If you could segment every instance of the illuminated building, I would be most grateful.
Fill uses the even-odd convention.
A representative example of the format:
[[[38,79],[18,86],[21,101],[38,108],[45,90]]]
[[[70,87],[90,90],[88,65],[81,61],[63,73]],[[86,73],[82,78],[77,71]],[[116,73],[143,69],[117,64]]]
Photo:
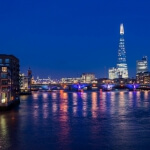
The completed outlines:
[[[136,69],[137,73],[141,73],[148,72],[148,61],[147,56],[145,56],[141,59],[143,60],[137,60],[136,63]]]
[[[128,78],[128,72],[126,60],[126,53],[124,39],[124,28],[122,23],[120,26],[120,39],[118,53],[118,57],[117,68],[118,76],[122,76],[122,78]]]
[[[24,75],[25,74],[20,74],[20,94],[26,94],[31,92],[30,86],[31,86],[30,82],[30,78],[29,77]]]
[[[36,78],[38,79],[32,80],[32,84],[49,84],[54,82],[48,77],[49,78],[39,78],[39,76]]]
[[[112,68],[109,69],[109,79],[114,79],[118,77],[117,72],[117,68],[112,67]]]
[[[20,74],[20,89],[28,89],[28,79],[29,81],[28,76],[23,75],[25,74]]]
[[[136,83],[136,79],[133,78],[129,79],[131,78],[124,79],[126,78],[118,78],[112,79],[104,78],[100,78],[97,80],[99,84],[131,84]]]
[[[40,78],[38,75],[36,79],[33,78],[35,77],[32,77],[31,82],[32,85],[37,84],[58,84],[60,81],[56,79],[51,79],[50,77],[46,78]]]
[[[61,81],[61,83],[77,83],[81,82],[81,78],[62,78]]]
[[[112,79],[104,78],[99,78],[98,80],[97,78],[98,84],[108,84],[112,83],[113,85],[114,81]]]
[[[137,73],[136,76],[137,83],[142,84],[150,84],[150,72],[139,72],[141,73]]]
[[[32,72],[30,68],[29,67],[27,74],[28,75],[20,74],[20,94],[31,94],[31,85],[33,81],[32,74]]]
[[[70,78],[62,78],[60,82],[61,83],[97,83],[96,79],[94,74],[90,73],[84,73],[80,76],[82,77]]]
[[[92,73],[83,73],[81,77],[83,83],[93,83],[91,82],[95,80],[95,75]]]
[[[15,102],[19,102],[19,97],[18,99],[19,91],[19,59],[12,55],[8,55],[2,54],[0,56],[0,88],[0,106],[3,107],[8,106],[13,103]]]
[[[110,79],[121,78],[128,78],[128,70],[126,60],[126,55],[124,35],[124,28],[122,23],[120,26],[120,39],[119,44],[118,55],[118,59],[116,68],[110,68],[109,71],[109,77]]]

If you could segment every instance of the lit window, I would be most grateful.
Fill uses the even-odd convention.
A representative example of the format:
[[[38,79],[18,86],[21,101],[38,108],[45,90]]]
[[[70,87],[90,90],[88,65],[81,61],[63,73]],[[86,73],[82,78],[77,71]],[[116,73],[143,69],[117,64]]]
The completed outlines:
[[[2,63],[2,59],[0,59],[0,63]]]
[[[7,72],[7,67],[2,67],[2,72]]]
[[[2,93],[1,100],[2,103],[5,103],[7,99],[7,94],[6,93]]]

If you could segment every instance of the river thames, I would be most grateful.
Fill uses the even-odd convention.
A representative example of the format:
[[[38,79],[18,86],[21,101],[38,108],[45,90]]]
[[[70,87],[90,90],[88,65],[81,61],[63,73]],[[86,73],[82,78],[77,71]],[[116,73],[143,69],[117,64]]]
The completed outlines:
[[[28,96],[20,96],[21,102],[19,106],[9,111],[1,112],[0,119],[0,150],[37,150],[62,149],[67,150],[88,149],[95,150],[93,149],[128,150],[145,150],[150,149],[150,92],[147,91],[143,92],[138,91],[136,92],[120,91],[104,92],[100,91],[84,92],[81,93],[73,92],[56,91],[51,93],[45,92],[33,92],[33,94]]]

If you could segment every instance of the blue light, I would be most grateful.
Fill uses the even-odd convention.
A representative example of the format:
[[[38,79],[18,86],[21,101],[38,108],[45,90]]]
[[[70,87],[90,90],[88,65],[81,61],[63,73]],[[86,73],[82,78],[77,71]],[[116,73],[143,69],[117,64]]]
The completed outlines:
[[[48,90],[50,88],[46,85],[42,85],[44,86],[40,87],[44,90]]]
[[[113,84],[103,84],[102,87],[104,90],[112,90],[115,85]]]
[[[130,90],[136,90],[139,86],[139,84],[127,84],[126,87]]]
[[[88,84],[73,84],[72,87],[74,89],[82,89],[88,86]]]

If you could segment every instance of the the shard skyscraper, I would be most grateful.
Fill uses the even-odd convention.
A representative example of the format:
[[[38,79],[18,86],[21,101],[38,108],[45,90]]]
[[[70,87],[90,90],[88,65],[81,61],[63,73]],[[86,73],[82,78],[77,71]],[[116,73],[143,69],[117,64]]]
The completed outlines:
[[[119,45],[118,54],[118,58],[117,67],[118,77],[127,78],[128,78],[128,70],[126,60],[126,52],[125,48],[124,33],[124,27],[122,23],[120,26],[120,38]]]
[[[118,57],[117,66],[109,69],[109,77],[110,79],[121,78],[128,78],[128,70],[126,60],[126,52],[125,47],[124,32],[124,28],[123,24],[120,24],[120,38],[118,52]]]

